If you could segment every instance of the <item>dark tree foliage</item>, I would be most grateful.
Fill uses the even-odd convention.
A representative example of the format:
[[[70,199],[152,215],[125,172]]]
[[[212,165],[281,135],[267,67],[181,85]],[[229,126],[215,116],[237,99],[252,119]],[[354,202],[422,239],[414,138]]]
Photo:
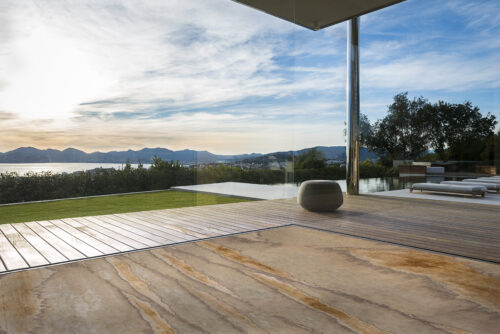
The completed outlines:
[[[373,135],[373,128],[368,118],[365,114],[361,113],[360,116],[359,124],[360,144],[363,147],[368,147],[368,143],[371,137],[372,139]]]
[[[442,160],[481,160],[481,154],[485,149],[488,138],[493,137],[496,123],[496,116],[488,114],[484,117],[480,112],[478,106],[473,106],[471,102],[467,101],[463,104],[451,104],[440,100],[439,102],[429,107],[429,113],[428,118],[431,124],[430,143],[431,146]]]
[[[325,158],[322,152],[317,150],[316,148],[313,148],[301,154],[296,157],[295,168],[300,169],[319,169],[325,167]]]
[[[481,157],[483,161],[487,161],[497,166],[497,170],[500,170],[500,129],[497,133],[492,136],[488,137],[487,141],[486,139],[485,149],[481,155]]]
[[[359,118],[359,133],[360,145],[363,147],[368,147],[368,143],[369,139],[373,136],[373,128],[366,114],[360,113]],[[343,130],[343,134],[345,138],[347,135],[347,129],[346,127]],[[346,121],[345,123],[344,121],[344,126],[346,126]]]
[[[428,150],[429,128],[429,124],[427,118],[428,101],[421,97],[409,101],[407,93],[396,94],[393,103],[389,106],[387,116],[383,119],[376,122],[373,126],[371,136],[366,140],[367,146],[381,157],[390,161],[397,159],[414,159]]]
[[[488,142],[493,140],[493,131],[497,122],[495,116],[488,113],[485,117],[480,113],[479,108],[468,101],[462,104],[453,104],[442,101],[432,104],[422,97],[409,100],[406,92],[395,95],[393,103],[389,106],[387,116],[377,122],[372,126],[366,139],[360,138],[368,147],[379,155],[384,163],[388,164],[393,160],[403,160],[407,159],[416,160],[431,149],[435,151],[435,156],[441,160],[470,160],[474,161],[483,160],[490,153],[485,153],[488,149]],[[369,128],[369,124],[364,126]]]

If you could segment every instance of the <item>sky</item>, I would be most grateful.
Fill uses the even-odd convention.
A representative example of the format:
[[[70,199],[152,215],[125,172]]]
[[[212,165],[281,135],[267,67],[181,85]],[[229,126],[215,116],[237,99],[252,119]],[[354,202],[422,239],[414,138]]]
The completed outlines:
[[[1,0],[0,5],[0,153],[24,146],[60,149],[74,147],[88,152],[163,147],[175,150],[186,149],[207,150],[218,154],[261,153],[310,147],[344,145],[346,83],[346,22],[315,32],[227,0],[81,0],[77,1],[51,0]],[[361,17],[360,58],[361,111],[372,121],[383,118],[394,95],[406,91],[410,97],[422,96],[433,102],[440,100],[459,104],[469,99],[485,116],[488,112],[500,117],[500,2],[496,0],[410,0]]]

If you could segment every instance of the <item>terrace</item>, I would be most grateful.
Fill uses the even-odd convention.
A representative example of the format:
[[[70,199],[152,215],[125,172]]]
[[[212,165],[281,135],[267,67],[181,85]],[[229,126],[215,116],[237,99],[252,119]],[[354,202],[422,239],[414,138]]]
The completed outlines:
[[[302,210],[294,198],[257,200],[246,202],[54,219],[0,225],[0,309],[0,330],[9,333],[41,332],[60,333],[149,333],[309,333],[313,332],[358,333],[492,333],[500,326],[500,206],[468,201],[438,200],[414,197],[409,198],[359,194],[359,146],[357,129],[359,112],[358,70],[351,72],[348,111],[348,176],[343,207],[332,213],[315,213]],[[393,3],[398,1],[358,1],[359,7],[343,6],[313,13],[298,11],[291,16],[279,9],[276,1],[240,1],[313,29],[318,29]],[[357,19],[351,21],[350,44],[357,40]],[[249,198],[264,198],[253,186],[246,190]],[[341,13],[333,17],[310,19],[319,13]],[[281,197],[273,187],[268,198]],[[313,1],[319,6],[334,2]],[[358,67],[355,54],[351,66]]]
[[[494,206],[391,198],[370,195],[348,196],[339,212],[325,214],[306,212],[291,199],[259,201],[26,223],[0,225],[6,238],[1,240],[1,255],[10,272],[0,276],[2,314],[0,328],[10,333],[35,331],[68,332],[116,332],[131,333],[151,330],[162,333],[176,332],[293,332],[310,331],[363,332],[416,332],[465,331],[477,333],[491,333],[498,327],[500,246],[499,208]]]

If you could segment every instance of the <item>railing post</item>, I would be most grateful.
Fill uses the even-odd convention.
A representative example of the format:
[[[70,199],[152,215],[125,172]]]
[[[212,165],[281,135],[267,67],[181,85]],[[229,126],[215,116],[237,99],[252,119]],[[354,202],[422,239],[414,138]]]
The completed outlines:
[[[359,121],[360,105],[359,82],[359,16],[348,21],[347,38],[347,83],[346,87],[347,97],[347,106],[346,157],[346,173],[347,195],[359,195],[359,169],[360,159],[359,152],[360,148],[359,141]]]

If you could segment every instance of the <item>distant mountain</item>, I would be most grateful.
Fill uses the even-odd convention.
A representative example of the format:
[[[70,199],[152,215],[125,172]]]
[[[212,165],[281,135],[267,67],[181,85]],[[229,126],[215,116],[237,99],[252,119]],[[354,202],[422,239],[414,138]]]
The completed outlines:
[[[178,161],[185,164],[241,161],[262,161],[271,159],[286,160],[289,155],[298,155],[311,149],[310,148],[294,151],[277,152],[265,154],[256,153],[236,155],[219,155],[206,151],[185,150],[175,151],[163,148],[146,148],[136,151],[132,150],[124,151],[98,152],[88,153],[73,148],[69,148],[62,151],[51,149],[41,150],[31,147],[23,147],[4,153],[0,153],[0,163],[125,163],[128,159],[133,163],[141,162],[146,163],[150,163],[155,156],[168,161]],[[326,159],[345,160],[346,155],[344,146],[334,146],[330,147],[322,146],[318,146],[317,149],[323,153]],[[377,157],[374,153],[362,147],[360,156],[362,161],[367,158],[376,159]]]
[[[325,146],[318,146],[314,147],[319,151],[321,151],[327,160],[346,160],[346,146],[333,146],[329,147]],[[376,154],[370,151],[366,148],[360,148],[360,160],[363,161],[368,158],[373,159],[377,159]],[[294,151],[294,155],[299,155],[306,152],[311,149],[301,149],[303,150]]]
[[[73,148],[69,148],[62,151],[51,149],[41,150],[31,147],[23,147],[4,153],[0,153],[0,163],[125,163],[128,159],[133,163],[141,162],[146,163],[150,163],[155,155],[165,160],[169,160],[178,161],[182,163],[206,163],[222,161],[233,161],[261,156],[257,153],[236,155],[218,155],[205,151],[186,150],[174,151],[163,148],[146,148],[136,151],[132,150],[124,151],[99,152],[87,153]]]
[[[311,150],[311,148],[308,148],[295,151],[288,151],[276,152],[260,155],[261,156],[246,159],[245,162],[267,162],[268,160],[275,159],[279,161],[284,161],[288,159],[291,155],[297,156]],[[324,146],[313,147],[322,152],[326,160],[337,160],[346,161],[346,146],[332,146],[330,147]],[[360,148],[360,160],[363,161],[369,158],[369,159],[374,160],[378,159],[377,155],[371,151],[366,148]]]

